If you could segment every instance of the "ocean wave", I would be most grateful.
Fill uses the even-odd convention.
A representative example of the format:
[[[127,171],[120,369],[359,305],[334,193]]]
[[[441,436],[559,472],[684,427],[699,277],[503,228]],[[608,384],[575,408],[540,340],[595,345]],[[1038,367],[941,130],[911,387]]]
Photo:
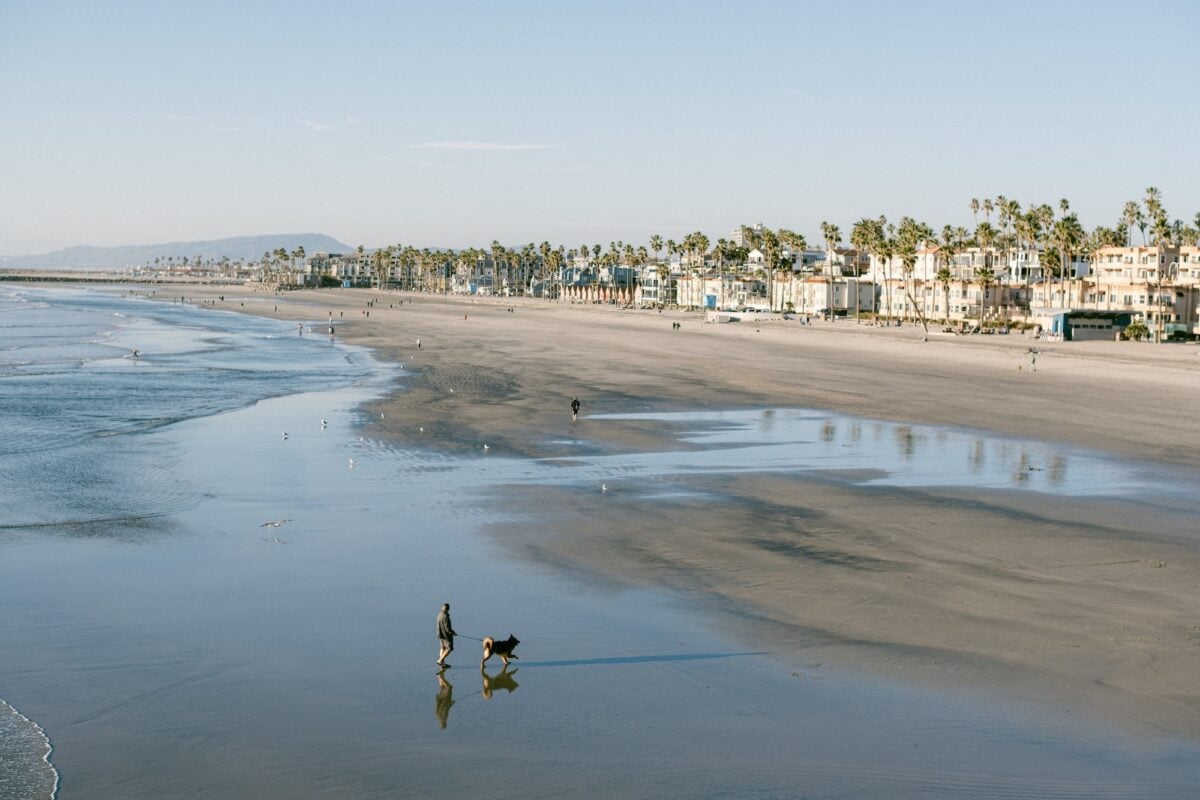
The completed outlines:
[[[0,797],[34,800],[54,800],[57,796],[59,785],[59,773],[52,763],[53,745],[42,727],[28,718],[4,700],[0,698]]]
[[[22,299],[8,302],[0,302],[0,312],[19,311],[43,309],[50,307],[48,303],[40,301],[33,301]]]

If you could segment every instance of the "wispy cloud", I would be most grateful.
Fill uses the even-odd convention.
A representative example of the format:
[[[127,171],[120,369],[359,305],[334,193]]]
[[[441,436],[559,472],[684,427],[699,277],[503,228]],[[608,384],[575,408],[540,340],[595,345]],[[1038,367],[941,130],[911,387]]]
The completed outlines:
[[[310,120],[300,120],[299,122],[314,131],[321,132],[326,132],[333,129],[334,125],[327,123],[323,123]]]
[[[442,168],[443,165],[432,159],[424,158],[405,158],[388,155],[376,155],[377,159],[386,163],[398,165],[419,167],[423,169],[432,170]]]
[[[534,219],[536,220],[522,220],[523,223],[560,227],[638,230],[665,232],[686,230],[688,226],[672,224],[657,224],[606,222]]]
[[[467,141],[437,141],[416,144],[412,147],[419,149],[438,151],[473,151],[477,152],[492,151],[533,151],[555,149],[560,146],[556,144],[534,143],[510,143]]]

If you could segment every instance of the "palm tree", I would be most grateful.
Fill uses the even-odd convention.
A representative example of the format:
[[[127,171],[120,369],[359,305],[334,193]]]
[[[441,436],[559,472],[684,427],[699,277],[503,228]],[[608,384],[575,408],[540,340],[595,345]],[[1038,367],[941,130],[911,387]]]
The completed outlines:
[[[1150,219],[1151,223],[1157,222],[1160,218],[1165,217],[1165,212],[1162,205],[1162,199],[1160,190],[1157,187],[1151,186],[1146,189],[1146,195],[1144,201],[1146,212]]]
[[[821,221],[820,226],[827,253],[826,260],[826,265],[828,269],[828,306],[830,319],[834,319],[834,263],[835,249],[840,240],[840,230],[837,225],[826,221]]]
[[[951,270],[948,266],[944,265],[938,269],[935,278],[942,286],[944,294],[944,321],[946,325],[950,324],[949,308],[950,296],[950,284],[953,278],[953,274]]]
[[[755,228],[747,225],[740,226],[740,232],[742,236],[744,246],[750,249],[757,249],[759,244],[759,235]]]
[[[1163,246],[1171,244],[1172,238],[1172,229],[1165,215],[1157,217],[1150,231],[1153,233],[1156,245]]]
[[[1101,226],[1096,228],[1086,241],[1086,246],[1092,260],[1092,285],[1095,296],[1095,302],[1099,303],[1100,286],[1098,265],[1101,257],[1100,249],[1111,246],[1122,246],[1127,238],[1117,230]],[[1105,291],[1106,308],[1108,307],[1107,302],[1108,295]]]
[[[982,209],[985,214],[985,221],[990,222],[990,215],[996,208],[991,198],[985,198],[982,203]],[[1004,200],[1003,196],[999,196],[996,200]]]
[[[885,218],[881,216],[878,221],[879,229],[878,237],[874,245],[874,249],[879,259],[883,262],[884,271],[885,302],[887,310],[887,320],[890,327],[892,310],[890,274],[891,262],[895,253],[896,243],[894,238],[891,234],[891,226],[885,226]]]
[[[390,245],[385,248],[377,248],[372,255],[372,259],[377,288],[381,290],[384,288],[387,269],[392,254]]]
[[[767,279],[767,294],[768,306],[773,311],[773,280],[775,271],[779,268],[782,262],[782,242],[778,235],[769,229],[764,229],[761,236],[765,262]]]
[[[657,234],[655,234],[650,237],[650,248],[655,254],[655,261],[659,260],[659,253],[662,251],[664,242],[661,236]]]
[[[945,296],[945,317],[947,324],[949,321],[949,281],[953,276],[951,268],[955,256],[962,248],[967,235],[965,229],[946,225],[943,230],[938,254],[942,263],[935,276],[935,280],[943,285]]]
[[[898,248],[897,253],[901,259],[905,289],[905,320],[910,321],[910,308],[916,309],[917,304],[913,295],[912,286],[914,269],[917,258],[915,243],[909,237],[902,236],[898,238]]]
[[[780,244],[790,249],[793,254],[791,264],[794,265],[797,253],[802,253],[807,247],[806,238],[801,234],[789,229],[780,229],[777,234]],[[784,271],[784,265],[781,260],[779,268],[781,272]],[[788,267],[789,270],[795,267]]]
[[[1084,245],[1085,235],[1076,215],[1070,214],[1059,219],[1053,226],[1052,239],[1059,252],[1060,269],[1066,281],[1065,289],[1063,297],[1063,308],[1067,307],[1073,278],[1070,267],[1073,255]]]
[[[975,274],[975,279],[979,286],[981,291],[980,304],[979,327],[982,331],[984,320],[985,306],[987,289],[995,278],[994,272],[989,266],[976,267]]]
[[[821,221],[820,226],[827,251],[832,255],[833,252],[840,240],[840,228],[835,224],[823,221]]]
[[[978,225],[978,213],[981,207],[980,202],[978,198],[972,198],[970,202],[970,209],[973,215],[975,225]]]
[[[1137,226],[1142,215],[1140,204],[1136,201],[1133,200],[1125,202],[1121,217],[1121,223],[1127,228],[1130,233],[1133,227]],[[1131,246],[1131,242],[1126,239],[1126,246]]]

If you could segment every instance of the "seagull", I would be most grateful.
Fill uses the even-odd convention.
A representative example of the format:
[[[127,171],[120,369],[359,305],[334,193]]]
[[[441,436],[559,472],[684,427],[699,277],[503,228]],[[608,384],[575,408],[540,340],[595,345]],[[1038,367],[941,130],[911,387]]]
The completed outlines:
[[[350,458],[349,461],[349,468],[352,469],[355,467],[355,463],[356,463],[354,458]]]
[[[422,433],[424,432],[424,428],[422,427],[420,427],[419,430],[420,433]]]
[[[321,420],[321,425],[322,427],[326,427],[327,425],[327,421],[324,419]]]
[[[485,443],[484,445],[483,443],[483,449],[484,451],[488,451],[490,449],[489,445]]]
[[[606,484],[602,484],[602,493],[606,493],[608,490],[608,488]]]
[[[261,524],[260,527],[272,527],[277,528],[286,523],[292,520],[285,518],[277,520],[266,522]]]
[[[282,438],[283,440],[287,440],[288,438],[288,433],[286,432],[282,432]]]
[[[450,388],[449,391],[450,393],[454,393],[455,390],[452,388]]]

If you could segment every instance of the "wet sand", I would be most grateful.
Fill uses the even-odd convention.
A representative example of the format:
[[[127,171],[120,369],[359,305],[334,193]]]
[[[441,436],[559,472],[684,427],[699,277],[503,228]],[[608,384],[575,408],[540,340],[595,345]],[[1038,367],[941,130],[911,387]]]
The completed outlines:
[[[807,473],[692,476],[685,487],[705,499],[603,501],[603,495],[550,486],[513,487],[516,505],[536,509],[545,525],[496,525],[497,542],[541,564],[622,583],[675,589],[714,609],[714,618],[748,642],[765,641],[829,663],[931,685],[994,690],[1067,714],[1092,714],[1134,730],[1200,737],[1200,592],[1200,554],[1193,507],[1123,499],[1062,497],[989,489],[868,487]],[[698,315],[526,302],[450,299],[359,290],[269,294],[223,289],[216,307],[312,322],[321,336],[330,309],[340,336],[414,370],[403,391],[377,403],[374,435],[451,451],[479,449],[533,456],[577,454],[576,439],[592,442],[608,453],[677,447],[671,427],[655,421],[595,419],[600,413],[717,408],[813,407],[877,418],[974,428],[1151,461],[1193,476],[1200,465],[1200,430],[1185,410],[1200,387],[1199,348],[1103,342],[1041,345],[1036,374],[1030,371],[1029,338],[921,336],[920,328],[874,329],[847,321],[810,326],[785,323],[706,325]],[[584,415],[572,426],[567,404],[577,393]]]

